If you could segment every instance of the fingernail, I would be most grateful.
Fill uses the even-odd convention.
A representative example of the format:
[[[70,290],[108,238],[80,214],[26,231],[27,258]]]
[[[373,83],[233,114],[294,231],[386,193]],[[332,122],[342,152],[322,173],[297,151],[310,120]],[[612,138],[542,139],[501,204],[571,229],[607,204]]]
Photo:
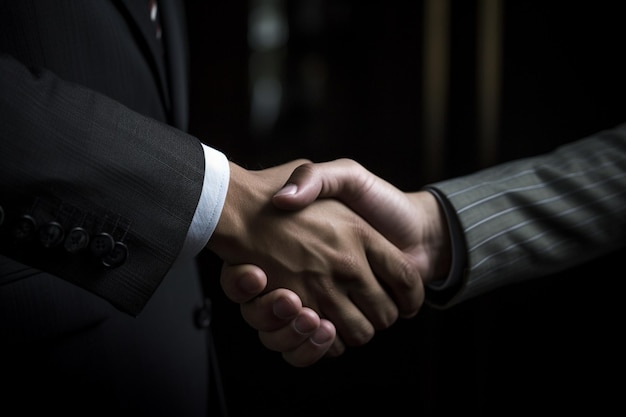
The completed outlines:
[[[332,340],[333,336],[333,334],[330,330],[325,327],[320,327],[310,338],[311,342],[318,345],[322,345],[327,343]]]
[[[275,196],[292,195],[296,193],[298,189],[297,185],[293,184],[287,184],[280,190],[275,194]]]
[[[307,334],[316,329],[316,323],[312,323],[311,320],[307,320],[304,316],[298,316],[294,321],[294,327],[297,332],[301,334]]]
[[[279,318],[284,319],[289,319],[293,317],[297,312],[292,303],[288,299],[284,298],[279,298],[274,302],[273,309],[274,314]]]

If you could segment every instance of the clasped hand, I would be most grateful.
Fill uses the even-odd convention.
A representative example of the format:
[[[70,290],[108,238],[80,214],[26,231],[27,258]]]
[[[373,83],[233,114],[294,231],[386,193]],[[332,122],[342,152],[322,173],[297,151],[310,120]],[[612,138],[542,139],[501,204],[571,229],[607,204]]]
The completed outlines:
[[[441,237],[440,225],[422,222],[439,214],[437,203],[424,192],[405,194],[351,160],[344,159],[321,164],[313,164],[301,160],[264,170],[250,171],[231,164],[231,181],[223,213],[208,247],[224,260],[221,282],[227,297],[240,304],[243,317],[255,329],[266,347],[281,352],[286,361],[296,366],[310,365],[325,355],[338,356],[349,346],[362,345],[371,339],[376,331],[390,326],[400,317],[411,317],[419,311],[424,299],[423,281],[433,277],[433,262],[441,262],[441,257],[432,250],[442,245],[431,237]]]

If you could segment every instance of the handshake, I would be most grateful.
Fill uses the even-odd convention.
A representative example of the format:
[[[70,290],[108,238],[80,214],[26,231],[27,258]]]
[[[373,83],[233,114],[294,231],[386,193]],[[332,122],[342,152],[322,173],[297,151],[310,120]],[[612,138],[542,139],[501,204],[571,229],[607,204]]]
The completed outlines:
[[[220,283],[228,298],[241,305],[241,314],[250,326],[258,330],[261,341],[269,349],[280,352],[287,362],[295,366],[309,366],[325,356],[339,356],[347,347],[366,344],[377,330],[388,328],[399,318],[409,318],[418,313],[425,299],[424,285],[447,277],[451,263],[451,243],[445,216],[435,196],[427,191],[404,193],[352,160],[340,159],[330,162],[314,164],[302,159],[261,171],[249,171],[231,163],[230,185],[220,219],[207,247],[224,261]]]

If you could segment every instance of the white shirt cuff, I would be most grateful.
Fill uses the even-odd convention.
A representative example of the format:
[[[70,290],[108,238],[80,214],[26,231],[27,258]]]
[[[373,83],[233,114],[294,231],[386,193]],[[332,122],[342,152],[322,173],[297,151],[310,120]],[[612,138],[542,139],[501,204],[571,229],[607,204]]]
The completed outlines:
[[[205,158],[205,168],[203,185],[200,198],[181,252],[178,257],[178,261],[192,258],[199,254],[201,250],[205,247],[215,229],[220,217],[224,204],[228,188],[230,176],[230,170],[228,160],[224,154],[214,149],[202,144]]]

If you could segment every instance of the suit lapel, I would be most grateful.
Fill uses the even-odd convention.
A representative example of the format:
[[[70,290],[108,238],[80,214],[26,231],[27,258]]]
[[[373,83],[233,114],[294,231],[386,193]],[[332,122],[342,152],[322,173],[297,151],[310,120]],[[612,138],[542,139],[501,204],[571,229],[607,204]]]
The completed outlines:
[[[179,128],[186,131],[188,127],[189,104],[188,101],[188,83],[189,75],[188,48],[185,16],[184,9],[184,5],[182,0],[159,0],[159,6],[162,11],[161,16],[163,28],[163,40],[165,49],[166,63],[170,90],[170,94],[172,106],[171,111],[174,125]]]
[[[152,68],[155,77],[158,81],[161,96],[169,118],[172,123],[172,105],[170,97],[170,90],[168,83],[167,65],[165,61],[164,49],[161,40],[157,39],[154,25],[150,18],[150,13],[148,1],[136,0],[115,0],[115,3],[126,18],[133,33]]]

